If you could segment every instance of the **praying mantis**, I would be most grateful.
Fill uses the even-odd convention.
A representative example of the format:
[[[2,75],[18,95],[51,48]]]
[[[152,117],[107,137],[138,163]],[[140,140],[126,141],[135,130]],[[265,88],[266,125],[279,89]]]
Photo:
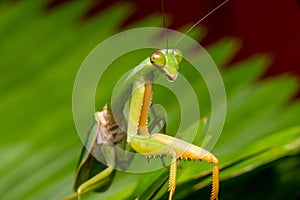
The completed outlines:
[[[150,135],[148,129],[148,116],[151,105],[153,85],[152,84],[154,71],[158,70],[167,77],[168,81],[171,82],[175,81],[177,77],[179,65],[182,60],[182,53],[177,49],[162,49],[154,52],[139,65],[133,69],[128,78],[132,81],[132,94],[130,99],[129,112],[127,131],[127,142],[136,152],[146,156],[147,157],[158,157],[167,156],[172,158],[170,167],[169,184],[169,200],[171,199],[174,194],[176,186],[176,173],[177,161],[178,159],[201,160],[214,164],[213,171],[211,200],[218,199],[219,185],[219,163],[217,158],[211,153],[200,147],[191,144],[187,142],[165,134],[155,133],[157,134]]]
[[[178,73],[179,66],[183,58],[181,51],[175,48],[171,49],[162,49],[154,52],[131,71],[125,80],[130,85],[131,95],[123,95],[127,92],[121,92],[114,100],[118,102],[113,104],[118,106],[117,116],[112,117],[109,110],[105,108],[100,112],[95,113],[97,127],[106,131],[112,137],[104,139],[100,133],[94,130],[94,137],[88,137],[87,145],[88,151],[83,150],[78,168],[75,184],[75,193],[66,198],[73,199],[93,190],[99,191],[104,190],[111,184],[112,178],[115,172],[114,168],[116,160],[124,164],[124,168],[128,167],[131,158],[122,160],[122,155],[117,154],[116,146],[119,146],[125,150],[125,142],[136,152],[144,156],[148,159],[154,157],[162,157],[166,156],[171,158],[168,192],[169,190],[169,200],[171,200],[174,194],[176,186],[176,178],[177,160],[185,159],[190,160],[203,160],[210,164],[214,164],[212,171],[212,187],[210,200],[217,200],[219,192],[219,172],[220,168],[218,159],[210,152],[202,148],[166,134],[157,133],[153,134],[149,133],[148,119],[151,106],[153,91],[153,79],[155,71],[165,75],[168,81],[172,82],[176,80]],[[120,116],[125,105],[117,105],[124,100],[129,101],[129,111],[126,131],[123,131],[119,128],[112,128],[116,126],[114,118],[118,121],[122,121],[121,125],[122,127],[124,117]],[[98,155],[103,159],[107,166],[100,168],[89,174],[84,176],[84,172],[90,172],[94,167],[91,154]],[[210,12],[191,27],[186,33],[192,29],[208,16],[227,2],[229,0],[225,0],[224,2]],[[102,142],[110,144],[99,148],[95,144],[99,144],[97,137],[102,137]],[[113,137],[120,138],[116,140],[112,140]],[[177,43],[183,38],[180,38]]]
[[[109,110],[105,107],[103,111],[95,113],[96,125],[92,130],[96,128],[98,132],[94,130],[92,137],[88,137],[86,147],[89,149],[83,151],[78,168],[75,184],[75,193],[65,199],[79,198],[85,193],[95,190],[99,191],[104,190],[109,186],[115,173],[114,169],[116,160],[122,161],[122,155],[117,155],[116,146],[125,149],[125,141],[136,152],[143,155],[148,159],[152,157],[161,157],[166,156],[172,159],[170,167],[169,184],[169,200],[171,200],[174,194],[176,186],[176,176],[177,160],[181,159],[196,160],[203,160],[214,165],[212,175],[212,183],[211,200],[218,199],[219,185],[219,163],[217,158],[211,153],[204,149],[174,137],[164,134],[157,133],[150,135],[148,128],[148,120],[152,97],[153,89],[153,73],[157,70],[166,76],[169,82],[175,81],[177,77],[179,65],[182,59],[182,53],[177,49],[162,49],[154,52],[130,72],[126,80],[130,80],[132,87],[130,100],[127,130],[127,134],[118,128]],[[96,155],[106,163],[106,168],[97,161],[91,160],[93,157],[89,153]],[[124,167],[125,169],[130,161],[124,160]],[[98,166],[103,167],[99,169],[93,169]],[[93,145],[97,141],[98,146]]]

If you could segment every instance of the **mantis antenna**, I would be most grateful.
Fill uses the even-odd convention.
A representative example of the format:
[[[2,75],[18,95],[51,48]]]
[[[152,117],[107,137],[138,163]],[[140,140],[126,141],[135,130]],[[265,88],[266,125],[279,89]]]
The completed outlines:
[[[230,0],[225,0],[225,1],[212,10],[199,20],[184,33],[175,44],[174,47],[175,49],[178,44],[187,34],[188,33],[195,27],[210,15],[215,12],[215,11],[221,7]]]
[[[163,22],[162,20],[163,23],[164,33],[166,41],[166,48],[168,51],[168,43],[167,32],[165,20],[164,7],[164,0],[162,0],[162,18]]]

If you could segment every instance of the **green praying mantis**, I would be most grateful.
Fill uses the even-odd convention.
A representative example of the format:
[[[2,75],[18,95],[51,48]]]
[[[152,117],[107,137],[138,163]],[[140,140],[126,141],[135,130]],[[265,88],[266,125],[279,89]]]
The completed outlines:
[[[153,91],[153,80],[155,71],[165,75],[168,81],[172,82],[176,80],[178,73],[179,66],[182,60],[182,53],[177,48],[172,49],[164,49],[153,52],[149,57],[145,59],[128,74],[125,80],[127,85],[130,90],[130,95],[122,91],[112,100],[117,108],[117,115],[112,116],[111,112],[106,106],[102,111],[95,113],[95,123],[87,139],[85,147],[81,155],[76,175],[74,187],[75,193],[65,199],[75,199],[90,191],[104,191],[109,187],[113,179],[117,162],[120,168],[126,169],[131,161],[132,157],[125,156],[123,151],[119,152],[117,149],[126,149],[126,143],[134,151],[144,156],[148,159],[154,157],[162,157],[166,156],[171,158],[169,181],[169,200],[171,200],[174,194],[176,186],[176,178],[177,160],[183,159],[192,160],[203,160],[210,164],[214,164],[212,171],[212,187],[210,200],[217,200],[219,192],[219,172],[220,168],[218,159],[210,152],[202,148],[166,134],[159,133],[149,134],[149,126],[156,126],[157,121],[148,126],[149,113],[151,106]],[[129,101],[129,111],[126,125],[123,114],[124,104],[120,103],[124,100]],[[228,0],[225,1],[206,15],[191,27],[186,33],[192,29],[208,16],[227,2]],[[125,126],[126,130],[120,128],[118,126]],[[121,124],[117,124],[116,121],[121,122]],[[176,44],[182,39],[181,37]],[[101,160],[102,162],[96,161]]]
[[[149,157],[163,156],[167,156],[172,158],[170,169],[169,182],[169,199],[171,199],[174,194],[176,185],[176,174],[177,160],[179,159],[202,160],[215,165],[213,169],[212,191],[211,196],[212,200],[218,198],[219,184],[219,164],[218,160],[214,155],[202,148],[191,144],[182,140],[170,136],[165,134],[155,133],[157,134],[150,135],[147,128],[148,120],[148,116],[151,104],[153,85],[152,87],[153,77],[152,73],[156,70],[158,70],[167,77],[167,79],[171,82],[175,81],[177,77],[179,65],[182,60],[182,53],[177,49],[162,49],[154,52],[132,71],[135,73],[128,75],[133,76],[132,95],[130,101],[129,113],[127,131],[127,142],[136,152]]]
[[[157,70],[166,76],[168,81],[172,82],[176,80],[178,73],[179,65],[182,59],[182,53],[177,49],[162,49],[154,52],[131,71],[127,78],[132,83],[130,100],[127,130],[127,135],[118,128],[117,128],[113,118],[107,113],[108,109],[95,113],[97,125],[91,131],[92,135],[88,136],[87,145],[88,150],[82,153],[75,182],[75,187],[76,193],[70,196],[68,199],[79,197],[87,192],[95,190],[101,191],[110,185],[114,172],[115,160],[122,160],[122,155],[118,155],[116,151],[115,145],[121,146],[121,148],[125,148],[125,141],[136,152],[149,158],[166,156],[171,158],[169,181],[169,200],[173,197],[176,186],[176,176],[177,160],[181,159],[196,160],[203,160],[214,165],[212,175],[212,183],[211,200],[218,199],[219,187],[219,163],[217,158],[211,153],[204,149],[174,137],[164,134],[157,133],[150,135],[148,128],[148,120],[153,91],[153,73]],[[92,157],[92,150],[94,155],[98,155],[104,160],[108,167],[104,168],[94,169],[97,165],[97,161],[91,161]],[[103,138],[106,134],[113,139]],[[107,144],[109,140],[110,145],[104,145],[103,142]],[[128,159],[124,163],[128,163]]]

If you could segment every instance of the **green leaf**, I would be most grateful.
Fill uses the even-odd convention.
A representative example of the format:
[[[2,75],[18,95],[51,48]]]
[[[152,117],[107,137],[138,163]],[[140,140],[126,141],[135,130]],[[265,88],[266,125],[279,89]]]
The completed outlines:
[[[80,65],[89,52],[100,42],[119,31],[121,25],[133,11],[133,6],[124,2],[115,4],[105,9],[100,13],[88,19],[83,19],[83,15],[93,7],[93,1],[74,1],[65,3],[51,10],[45,10],[45,2],[41,1],[29,0],[25,1],[2,1],[0,9],[0,41],[1,45],[0,64],[1,77],[0,82],[0,164],[0,200],[17,199],[61,199],[71,193],[77,161],[79,157],[82,144],[77,135],[72,116],[72,90],[75,77]],[[242,48],[240,39],[227,37],[209,45],[206,49],[221,71],[227,95],[227,115],[223,132],[212,152],[218,157],[222,168],[220,176],[221,180],[220,199],[250,199],[257,198],[270,199],[283,194],[298,194],[299,175],[300,102],[292,99],[299,87],[299,83],[294,76],[286,74],[269,78],[261,78],[273,59],[269,55],[260,53],[235,63],[230,63],[240,48]],[[110,188],[102,193],[90,193],[81,199],[132,199],[137,197],[159,199],[168,197],[168,171],[164,168],[154,172],[139,174],[118,172]],[[181,161],[178,165],[177,184],[174,199],[209,198],[212,166],[206,163]],[[98,88],[101,92],[96,95],[96,108],[101,108],[110,98],[112,87],[110,83],[132,67],[132,63],[139,63],[150,51],[146,50],[139,52],[133,52],[123,56],[114,63],[125,67],[108,69],[102,81],[108,87]],[[207,117],[207,125],[210,121],[211,104],[209,93],[203,80],[185,60],[179,70],[189,81],[199,100],[201,115]],[[167,125],[167,132],[175,135],[180,117],[178,110],[179,105],[174,96],[174,102],[171,94],[158,86],[155,89],[153,102],[163,105],[168,112]],[[275,182],[272,186],[280,189],[271,191],[270,197],[251,192],[251,186],[239,191],[232,187],[248,181],[250,186],[258,184],[253,177],[260,176],[264,169],[271,171],[266,181]],[[203,142],[206,120],[192,121],[185,131],[177,134],[181,139],[190,141],[199,146]],[[135,27],[152,26],[161,26],[161,15],[155,14],[122,28],[124,30]],[[194,39],[202,40],[207,31],[201,26],[189,33]],[[189,113],[194,111],[195,105],[186,105]],[[184,32],[191,26],[187,25],[179,29]],[[178,41],[169,34],[170,41]],[[197,128],[197,133],[191,133]],[[195,138],[190,137],[195,134]]]

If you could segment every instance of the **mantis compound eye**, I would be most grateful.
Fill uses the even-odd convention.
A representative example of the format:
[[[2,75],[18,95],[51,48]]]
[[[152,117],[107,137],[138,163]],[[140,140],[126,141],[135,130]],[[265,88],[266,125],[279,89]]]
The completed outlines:
[[[182,54],[180,50],[178,49],[174,49],[174,52],[173,53],[177,62],[178,62],[178,65],[182,60]]]
[[[154,65],[159,68],[163,68],[166,64],[166,61],[165,56],[162,52],[158,51],[153,53],[152,53],[150,57],[150,62]]]

